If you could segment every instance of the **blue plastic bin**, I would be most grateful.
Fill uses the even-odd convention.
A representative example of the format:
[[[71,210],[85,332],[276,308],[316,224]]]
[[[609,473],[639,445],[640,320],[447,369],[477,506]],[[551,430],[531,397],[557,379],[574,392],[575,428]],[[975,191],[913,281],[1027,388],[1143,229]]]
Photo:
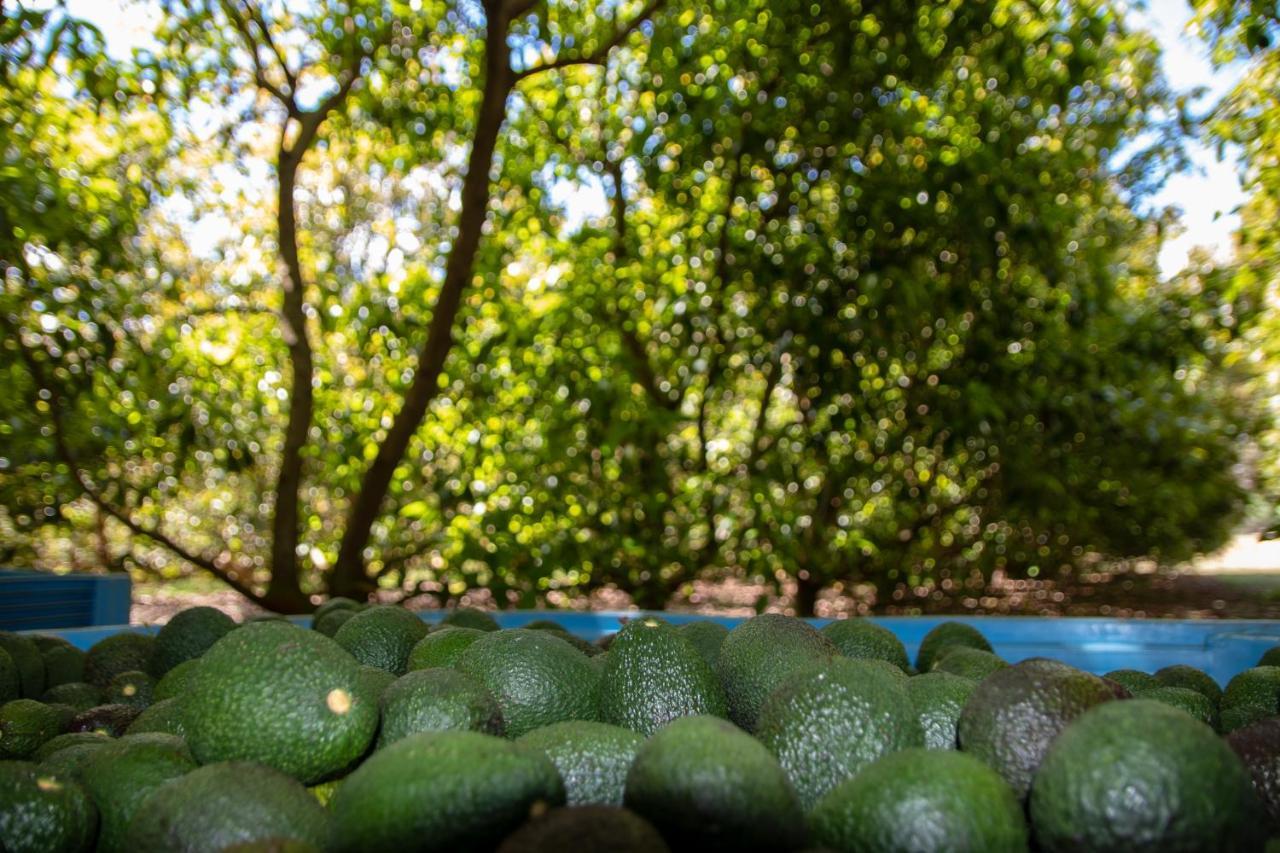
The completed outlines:
[[[943,621],[957,621],[973,625],[988,638],[997,654],[1012,662],[1036,656],[1051,657],[1099,675],[1121,667],[1151,672],[1178,662],[1202,669],[1224,685],[1237,672],[1255,665],[1265,650],[1280,643],[1280,622],[1243,620],[1134,620],[1095,618],[984,617],[885,617],[872,620],[892,630],[904,643],[913,660],[923,635]],[[623,621],[653,614],[676,624],[706,618],[731,627],[745,620],[740,618],[679,613],[538,611],[501,611],[492,614],[502,627],[519,627],[539,619],[553,620],[584,639],[594,640],[617,631]],[[75,629],[53,632],[86,649],[107,635],[127,630],[153,633],[151,626],[119,626]],[[426,622],[435,622],[447,615],[447,611],[424,611],[420,615]],[[300,624],[309,624],[310,617],[295,617]],[[831,620],[809,620],[819,626]]]
[[[126,574],[96,575],[71,574],[63,575],[0,568],[0,630],[26,630],[72,628],[83,626],[112,625],[118,626],[130,620],[131,580]]]

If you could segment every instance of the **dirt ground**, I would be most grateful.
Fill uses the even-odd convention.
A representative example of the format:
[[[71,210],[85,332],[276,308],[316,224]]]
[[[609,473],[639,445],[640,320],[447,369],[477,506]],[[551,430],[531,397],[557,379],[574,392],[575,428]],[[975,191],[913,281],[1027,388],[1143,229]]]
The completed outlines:
[[[936,588],[898,588],[879,601],[869,588],[829,588],[822,593],[816,605],[817,616],[870,615],[981,615],[1092,616],[1131,618],[1217,618],[1280,619],[1280,569],[1244,571],[1182,572],[1153,570],[1083,574],[1067,580],[1024,580],[997,578],[984,587],[945,582]],[[135,587],[132,622],[160,624],[182,608],[198,605],[215,606],[240,620],[264,612],[237,594],[210,584],[185,583],[172,585],[142,584]],[[731,580],[695,583],[686,594],[671,602],[670,609],[734,615],[751,615],[760,609],[789,613],[791,601],[786,588],[780,595],[769,585]],[[630,609],[631,601],[624,592],[607,588],[586,599],[552,601],[549,606],[601,610]],[[463,604],[492,608],[483,592],[463,597]],[[428,596],[408,602],[416,610],[435,606]]]

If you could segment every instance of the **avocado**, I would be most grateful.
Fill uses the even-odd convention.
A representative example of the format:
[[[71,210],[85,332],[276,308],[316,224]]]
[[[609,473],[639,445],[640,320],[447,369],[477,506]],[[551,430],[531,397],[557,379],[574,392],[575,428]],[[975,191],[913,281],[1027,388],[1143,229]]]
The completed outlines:
[[[947,651],[960,647],[972,648],[987,652],[993,651],[988,641],[978,630],[967,624],[953,621],[941,623],[927,633],[922,641],[917,654],[916,667],[920,673],[926,673],[932,670],[935,664]]]
[[[1113,699],[1113,692],[1100,678],[1055,661],[1030,659],[997,671],[977,685],[962,711],[957,728],[959,748],[982,760],[1002,775],[1020,798],[1027,795],[1035,772],[1052,742],[1070,722],[1089,708]]]
[[[329,614],[342,611],[357,612],[367,606],[352,599],[340,596],[333,596],[318,606],[312,615],[312,628],[318,630],[320,621]]]
[[[617,634],[606,657],[600,679],[599,702],[601,721],[633,730],[647,736],[679,717],[697,715],[727,716],[726,699],[717,675],[696,648],[668,625],[637,620],[627,623]]]
[[[1046,852],[1087,850],[1100,852],[1140,850],[1237,851],[1260,850],[1265,839],[1264,822],[1257,820],[1261,809],[1245,765],[1209,727],[1181,711],[1159,702],[1141,698],[1098,705],[1084,712],[1064,729],[1049,749],[1036,776],[1030,800],[1030,813],[1038,846]]]
[[[44,693],[45,688],[45,664],[39,648],[33,640],[25,635],[0,630],[0,649],[7,653],[18,672],[19,694],[12,698],[22,698],[35,699]]]
[[[4,648],[0,647],[0,704],[16,699],[21,698],[21,683],[19,671],[11,656]]]
[[[696,648],[714,671],[718,666],[720,650],[729,632],[728,628],[719,623],[708,620],[699,620],[675,626],[675,631]]]
[[[336,853],[371,850],[459,851],[488,851],[532,813],[564,802],[564,788],[555,767],[546,757],[496,737],[467,730],[413,734],[372,755],[342,782],[329,805],[335,829],[328,849]]]
[[[84,766],[96,755],[98,750],[109,743],[114,742],[113,738],[102,735],[99,743],[86,742],[69,745],[52,753],[49,757],[38,763],[41,772],[78,781]]]
[[[561,853],[572,850],[576,853],[666,853],[669,849],[656,829],[648,822],[633,812],[618,807],[588,805],[554,809],[528,822],[506,838],[497,848],[497,853]]]
[[[84,652],[68,643],[60,642],[49,644],[40,651],[45,671],[45,689],[69,683],[84,681],[84,663],[86,656]]]
[[[0,706],[0,759],[29,759],[41,745],[63,732],[65,723],[63,716],[53,707],[31,699],[17,699]]]
[[[284,623],[265,622],[243,626],[223,637],[204,655],[187,693],[179,699],[188,742],[197,761],[203,764],[239,760],[255,761],[282,771],[305,783],[313,783],[341,770],[365,753],[374,736],[378,720],[377,702],[359,673],[359,664],[334,641],[317,632],[301,630]]]
[[[112,737],[121,737],[141,713],[141,708],[119,704],[105,704],[96,706],[76,714],[68,725],[67,730],[71,732],[99,732]]]
[[[1184,711],[1215,730],[1219,729],[1219,717],[1217,709],[1202,693],[1186,688],[1162,686],[1142,692],[1141,698],[1161,702]]]
[[[1256,709],[1257,713],[1248,716],[1262,718],[1280,715],[1280,666],[1259,666],[1242,671],[1230,680],[1221,698],[1221,705],[1223,712],[1232,711],[1230,718],[1234,721],[1240,719],[1238,710],[1249,709]]]
[[[157,633],[154,639],[149,670],[159,679],[180,663],[200,657],[219,639],[237,626],[234,620],[216,608],[204,606],[186,608],[174,615]]]
[[[169,734],[185,738],[186,733],[180,700],[174,699],[166,699],[152,704],[136,717],[126,730],[126,734],[130,735],[153,732]]]
[[[1269,819],[1269,831],[1272,836],[1280,835],[1280,719],[1268,719],[1238,729],[1227,735],[1226,742],[1242,761],[1251,775],[1255,792],[1262,803]]]
[[[1280,646],[1274,646],[1264,652],[1256,666],[1280,666]]]
[[[56,703],[68,705],[79,712],[89,709],[102,703],[102,691],[95,687],[83,682],[71,682],[57,685],[49,689],[40,697],[40,701],[46,704]]]
[[[959,676],[976,682],[981,681],[994,672],[1009,666],[1007,662],[990,652],[963,646],[959,646],[947,650],[935,661],[932,672],[943,672]]]
[[[154,638],[140,633],[124,632],[108,636],[90,648],[84,662],[84,680],[103,690],[115,676],[127,671],[147,671],[150,665]]]
[[[1173,665],[1161,669],[1154,673],[1155,678],[1165,686],[1182,687],[1194,690],[1201,693],[1212,702],[1215,708],[1219,707],[1222,697],[1222,690],[1215,680],[1201,670],[1185,665]]]
[[[833,643],[804,621],[783,615],[766,613],[748,619],[730,631],[721,648],[718,671],[726,695],[730,719],[748,732],[754,731],[759,713],[767,696],[788,675],[796,670],[827,662],[837,657],[839,653]]]
[[[196,765],[186,745],[181,738],[166,734],[153,733],[125,736],[96,751],[80,770],[79,779],[97,807],[100,822],[97,853],[115,853],[131,849],[125,846],[125,837],[130,822],[146,797],[165,783],[195,769]]]
[[[1138,670],[1130,669],[1120,669],[1106,673],[1103,677],[1124,687],[1134,696],[1149,690],[1164,686],[1162,682],[1154,676]]]
[[[96,811],[87,793],[73,780],[24,762],[0,761],[0,849],[8,853],[87,853],[93,849],[97,823]]]
[[[399,676],[407,671],[409,654],[417,643],[428,634],[427,625],[413,613],[397,606],[383,605],[370,607],[354,615],[339,628],[333,639],[363,664],[380,668]]]
[[[827,792],[883,755],[910,747],[923,747],[924,738],[918,717],[902,682],[873,664],[887,663],[842,658],[791,674],[769,695],[760,714],[755,736],[777,758],[805,810],[810,808]]]
[[[616,806],[622,803],[626,777],[644,737],[632,730],[605,723],[586,721],[564,721],[535,729],[516,740],[519,746],[539,751],[548,757],[556,767],[564,784],[567,804],[573,806],[590,804]]]
[[[153,695],[155,701],[176,698],[186,693],[201,663],[201,658],[195,658],[176,665],[167,672],[156,682]]]
[[[368,695],[376,701],[380,701],[385,691],[397,680],[397,676],[382,669],[376,667],[361,665],[358,669],[357,678]]]
[[[475,629],[449,626],[434,630],[416,644],[410,652],[408,667],[409,671],[432,668],[453,666],[464,649],[488,632]]]
[[[886,755],[828,793],[817,804],[809,817],[813,840],[820,847],[838,851],[973,851],[977,853],[1019,853],[1028,850],[1029,831],[1020,801],[1005,781],[981,761],[959,752],[913,748]]]
[[[774,756],[760,742],[732,724],[714,716],[681,717],[643,742],[626,777],[624,805],[651,822],[675,850],[775,851],[795,849],[803,842],[804,820],[799,800]]]
[[[125,849],[143,851],[220,851],[233,845],[273,839],[288,839],[324,849],[329,833],[329,818],[324,809],[298,781],[276,770],[253,762],[230,762],[208,764],[161,785],[143,800],[129,824],[124,841]]]
[[[910,665],[905,647],[892,631],[868,619],[860,618],[848,618],[827,623],[820,632],[831,641],[845,657],[853,659],[873,659],[884,660],[906,672]]]
[[[531,621],[521,626],[525,630],[548,630],[564,634],[570,633],[559,623],[546,619],[540,619]]]
[[[122,704],[144,709],[154,701],[155,680],[145,672],[129,671],[115,676],[103,692],[105,704]]]
[[[479,680],[499,702],[508,737],[516,738],[536,728],[555,722],[574,719],[595,720],[599,715],[598,690],[599,674],[586,657],[552,632],[516,629],[488,633],[465,649],[455,662],[455,668]]]
[[[909,678],[905,688],[922,729],[925,748],[952,750],[957,749],[957,727],[962,710],[976,687],[977,682],[960,676],[936,670]]]
[[[478,680],[466,674],[449,669],[435,668],[411,672],[399,678],[384,691],[381,700],[381,724],[376,748],[381,749],[412,734],[432,731],[467,730],[502,736],[504,729],[501,712],[496,699]]]
[[[342,626],[361,610],[351,608],[338,608],[330,611],[314,619],[313,624],[314,630],[326,636],[333,637]]]
[[[487,632],[494,632],[500,630],[498,623],[487,613],[478,609],[462,607],[454,610],[444,617],[438,624],[442,626],[448,626],[465,627]]]
[[[112,742],[112,738],[106,734],[94,732],[71,732],[58,735],[43,743],[32,755],[30,760],[38,763],[46,760],[61,750],[74,746],[84,744],[90,744],[101,745]]]

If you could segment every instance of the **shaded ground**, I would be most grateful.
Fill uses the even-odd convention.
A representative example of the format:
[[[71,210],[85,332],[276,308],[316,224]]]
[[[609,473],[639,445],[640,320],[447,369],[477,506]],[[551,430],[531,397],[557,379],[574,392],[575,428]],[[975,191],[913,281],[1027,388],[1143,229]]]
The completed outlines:
[[[981,615],[1092,616],[1135,618],[1239,618],[1280,620],[1280,570],[1218,571],[1207,573],[1137,570],[1122,573],[1098,572],[1063,580],[1034,580],[996,579],[985,587],[946,582],[936,588],[897,588],[879,602],[870,588],[829,588],[820,596],[816,609],[818,616],[861,615]],[[146,623],[164,622],[179,609],[201,604],[215,606],[240,619],[264,612],[236,594],[211,582],[190,581],[173,584],[139,584],[135,589],[132,621]],[[760,609],[787,612],[791,602],[786,590],[779,596],[771,585],[730,580],[694,584],[687,594],[671,602],[672,609],[748,616]],[[627,609],[631,603],[627,595],[619,590],[601,590],[590,598],[548,603],[577,609]],[[464,598],[462,603],[484,607],[493,605],[482,592]],[[426,596],[408,602],[414,608],[429,608],[435,603]]]

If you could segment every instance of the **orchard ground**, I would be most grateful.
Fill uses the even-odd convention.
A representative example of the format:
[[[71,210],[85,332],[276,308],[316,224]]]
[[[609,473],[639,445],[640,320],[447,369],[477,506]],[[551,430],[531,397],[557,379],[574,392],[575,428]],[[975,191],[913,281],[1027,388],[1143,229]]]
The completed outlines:
[[[909,587],[903,584],[878,599],[870,587],[830,587],[820,595],[815,611],[820,618],[853,615],[1009,615],[1138,618],[1225,618],[1280,619],[1280,540],[1260,541],[1255,533],[1239,534],[1223,550],[1186,565],[1163,567],[1148,563],[1110,567],[1063,578],[1016,579],[997,576],[988,584],[945,581],[936,586]],[[195,577],[172,581],[143,581],[135,585],[132,622],[161,623],[183,607],[213,605],[238,618],[259,614],[262,610],[213,579]],[[784,582],[781,594],[770,584],[734,580],[693,582],[671,601],[670,610],[749,616],[760,608],[786,613],[790,606],[790,591]],[[587,598],[559,598],[551,592],[546,605],[577,609],[627,609],[632,601],[622,590],[604,589]],[[483,607],[496,606],[485,590],[473,590],[451,602]],[[420,609],[441,606],[441,598],[426,593],[407,600],[408,606]]]

